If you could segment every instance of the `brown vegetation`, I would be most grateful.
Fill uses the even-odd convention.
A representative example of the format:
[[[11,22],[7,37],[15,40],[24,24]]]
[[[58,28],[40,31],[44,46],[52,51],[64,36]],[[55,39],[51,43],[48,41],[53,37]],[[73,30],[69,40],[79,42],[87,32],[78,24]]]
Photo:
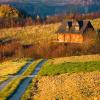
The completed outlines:
[[[11,5],[6,5],[2,4],[1,6],[0,4],[0,18],[18,18],[20,14],[18,10],[16,8],[9,6]]]
[[[53,42],[54,41],[46,40],[41,41],[38,43],[34,43],[31,45],[23,45],[19,43],[21,42],[14,40],[12,42],[4,44],[0,46],[0,59],[6,59],[4,58],[15,57],[19,58],[22,57],[28,57],[43,58],[61,57],[69,56],[73,56],[87,54],[99,54],[100,52],[100,46],[99,44],[100,42],[94,43],[96,42],[91,42],[91,41],[83,43],[84,44],[69,44],[71,43],[67,44],[69,43],[66,44]]]
[[[17,59],[15,60],[11,60],[5,61],[1,63],[0,64],[0,83],[4,82],[3,81],[8,79],[8,75],[14,74],[18,72],[26,63],[27,62],[26,59],[19,59],[21,60]]]
[[[6,28],[17,27],[20,27],[29,26],[33,24],[33,22],[32,18],[28,17],[30,18],[0,18],[0,26],[1,30],[2,28]]]
[[[30,98],[33,100],[35,99],[36,100],[71,100],[69,99],[74,100],[99,100],[100,98],[100,88],[99,84],[100,80],[100,72],[96,71],[94,72],[78,73],[68,74],[64,74],[56,76],[47,76],[39,78],[34,82],[33,87],[33,91],[32,89]]]

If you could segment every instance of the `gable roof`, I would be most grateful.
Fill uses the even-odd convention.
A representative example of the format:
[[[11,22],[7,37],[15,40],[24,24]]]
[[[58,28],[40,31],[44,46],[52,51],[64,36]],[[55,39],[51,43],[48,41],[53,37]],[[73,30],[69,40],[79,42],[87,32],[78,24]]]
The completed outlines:
[[[85,30],[89,22],[90,23],[92,22],[88,21],[84,21],[83,25],[80,31],[82,33],[84,33]]]
[[[83,34],[86,30],[88,27],[89,25],[94,31],[94,28],[90,21],[86,20],[82,21],[75,21],[76,22],[76,26],[80,28],[78,29],[80,30],[74,30],[76,29],[72,30],[72,27],[75,27],[75,26],[73,26],[74,21],[68,21],[66,24],[66,22],[62,23],[62,24],[57,32],[58,33],[78,33]],[[66,27],[68,24],[69,30],[66,30]],[[77,22],[78,24],[80,26],[77,26]],[[71,25],[72,23],[72,26]]]

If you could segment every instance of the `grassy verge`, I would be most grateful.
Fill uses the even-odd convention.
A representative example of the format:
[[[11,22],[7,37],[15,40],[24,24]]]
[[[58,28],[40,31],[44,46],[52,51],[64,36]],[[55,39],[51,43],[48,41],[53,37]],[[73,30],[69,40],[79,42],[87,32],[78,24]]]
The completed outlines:
[[[87,62],[96,61],[100,61],[100,55],[98,54],[94,55],[88,55],[76,56],[64,57],[58,58],[54,58],[49,60],[48,65],[49,63],[52,64],[59,64],[67,62]]]
[[[99,70],[100,72],[100,61],[92,61],[88,62],[67,62],[63,63],[53,64],[51,62],[51,65],[48,61],[41,70],[39,74],[40,76],[55,75],[66,73],[70,73],[85,72],[89,72]]]
[[[19,69],[20,71],[23,67],[24,65],[25,67],[26,63],[31,59],[21,59],[17,60],[11,60],[0,63],[0,84],[4,81],[8,79],[8,75],[12,75],[17,73],[18,71],[19,73]]]
[[[25,78],[33,72],[36,66],[41,60],[36,60],[38,61],[33,62],[23,74],[19,77],[13,80],[1,91],[0,92],[0,100],[4,100],[7,99],[8,96],[14,92],[14,91],[23,79]]]
[[[6,76],[2,76],[4,77],[0,77],[0,84],[1,84],[9,78]]]
[[[33,89],[33,83],[31,83],[28,87],[24,94],[21,98],[21,100],[26,100],[30,99],[31,90]]]

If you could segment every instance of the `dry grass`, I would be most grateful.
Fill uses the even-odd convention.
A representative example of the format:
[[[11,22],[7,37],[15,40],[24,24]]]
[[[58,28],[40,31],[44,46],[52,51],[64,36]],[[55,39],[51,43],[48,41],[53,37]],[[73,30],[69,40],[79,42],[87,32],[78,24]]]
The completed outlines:
[[[98,19],[95,19],[91,21],[95,29],[100,29],[100,18],[96,18]]]
[[[11,37],[19,39],[21,42],[21,43],[26,44],[30,44],[36,42],[38,42],[45,39],[55,39],[56,38],[56,34],[54,34],[58,29],[60,25],[60,23],[56,23],[56,24],[40,25],[35,26],[33,25],[34,26],[29,26],[20,28],[16,28],[4,29],[0,30],[0,38],[9,37]]]
[[[55,58],[48,61],[48,64],[58,64],[68,62],[83,62],[96,61],[100,61],[100,55],[98,54],[96,55],[89,55],[77,56],[65,57],[59,58]]]
[[[98,71],[94,71],[96,72],[79,73],[69,74],[64,74],[57,76],[48,76],[40,78],[37,79],[36,83],[33,84],[34,88],[33,88],[31,96],[32,100],[100,100],[100,72]]]
[[[7,79],[8,78],[7,75],[15,74],[15,73],[19,71],[26,62],[26,60],[24,59],[22,59],[17,61],[11,60],[0,63],[0,82],[1,82]]]

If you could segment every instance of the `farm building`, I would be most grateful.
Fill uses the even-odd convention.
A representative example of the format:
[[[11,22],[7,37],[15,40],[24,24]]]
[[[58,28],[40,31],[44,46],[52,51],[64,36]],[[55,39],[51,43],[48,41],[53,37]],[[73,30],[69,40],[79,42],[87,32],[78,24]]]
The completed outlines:
[[[90,35],[93,36],[95,35],[96,37],[96,32],[93,26],[90,21],[84,20],[80,21],[72,20],[73,21],[69,21],[62,23],[62,24],[57,32],[57,40],[58,42],[73,43],[83,43],[85,40],[87,35],[88,37],[88,34],[92,34]]]

